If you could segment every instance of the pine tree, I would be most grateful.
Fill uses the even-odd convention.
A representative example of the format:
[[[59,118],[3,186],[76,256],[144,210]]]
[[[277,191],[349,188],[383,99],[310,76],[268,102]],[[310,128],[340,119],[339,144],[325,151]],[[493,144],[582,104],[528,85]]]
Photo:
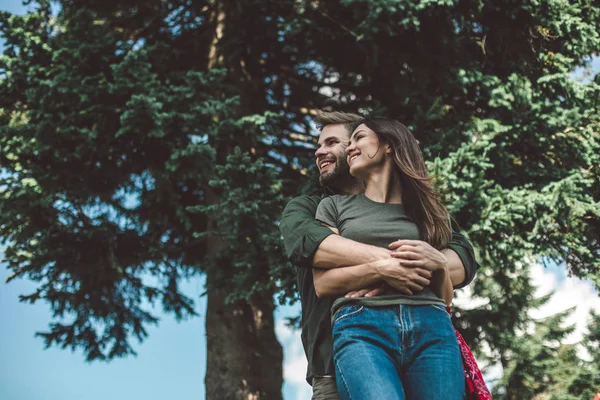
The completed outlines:
[[[516,340],[507,356],[508,361],[504,369],[502,379],[494,384],[494,398],[501,399],[531,399],[540,398],[540,394],[547,393],[572,373],[578,369],[575,363],[579,361],[574,346],[563,343],[567,335],[573,332],[574,326],[565,326],[565,320],[575,309],[569,309],[539,321],[531,321],[533,332],[515,333]],[[541,299],[537,299],[538,307],[546,303],[551,294]]]
[[[83,349],[88,360],[107,360],[133,353],[130,338],[144,339],[147,325],[158,321],[142,304],[158,302],[179,319],[194,313],[193,300],[185,297],[177,288],[181,278],[202,272],[207,274],[208,311],[206,320],[208,341],[207,398],[259,397],[281,398],[282,372],[282,350],[275,337],[272,298],[278,283],[274,269],[284,265],[276,220],[284,203],[277,169],[264,160],[272,115],[262,107],[266,101],[264,90],[258,92],[263,101],[251,101],[252,84],[240,69],[244,54],[225,60],[221,54],[236,38],[225,39],[231,30],[222,24],[242,17],[234,2],[225,19],[223,9],[197,5],[155,2],[62,4],[58,15],[53,18],[49,2],[38,2],[38,10],[22,17],[3,14],[1,23],[6,41],[3,63],[6,73],[2,83],[2,166],[6,178],[2,186],[0,235],[8,244],[4,254],[13,279],[25,276],[40,283],[36,292],[22,296],[23,301],[47,300],[57,321],[42,336],[46,344]]]
[[[581,360],[579,356],[574,354],[577,351],[571,347],[568,356],[561,355],[562,368],[557,368],[556,372],[562,379],[557,379],[558,383],[548,391],[548,396],[550,400],[562,400],[593,399],[600,391],[600,345],[600,323],[599,314],[593,311],[589,317],[588,332],[584,336],[582,343],[583,348],[587,351],[587,359]]]
[[[456,222],[469,233],[483,268],[471,288],[486,304],[471,311],[456,309],[456,323],[476,351],[486,345],[507,370],[517,358],[527,360],[529,349],[517,347],[515,332],[526,332],[534,285],[528,280],[529,264],[542,258],[563,262],[571,274],[599,283],[600,174],[600,76],[586,83],[573,80],[571,72],[600,51],[600,7],[594,1],[405,1],[392,0],[288,1],[37,1],[36,10],[24,16],[0,15],[0,28],[5,41],[0,82],[0,158],[3,182],[0,188],[0,236],[7,244],[5,257],[14,278],[25,277],[39,282],[37,292],[23,296],[23,301],[48,301],[57,320],[43,336],[47,344],[83,349],[89,360],[114,358],[132,353],[131,336],[144,339],[146,326],[157,321],[141,304],[157,301],[180,318],[193,313],[193,302],[177,290],[180,278],[203,272],[207,278],[207,329],[208,341],[207,398],[281,398],[281,349],[273,333],[273,295],[292,299],[293,270],[283,261],[276,222],[285,200],[314,183],[311,111],[325,107],[398,118],[416,134]],[[146,276],[155,276],[157,285],[147,284]],[[58,16],[51,15],[51,4],[58,5]]]

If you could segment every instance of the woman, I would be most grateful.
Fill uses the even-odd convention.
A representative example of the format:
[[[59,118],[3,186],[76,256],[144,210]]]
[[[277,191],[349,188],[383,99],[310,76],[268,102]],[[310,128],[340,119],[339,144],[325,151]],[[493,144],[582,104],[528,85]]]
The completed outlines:
[[[465,381],[457,339],[445,306],[451,302],[453,291],[447,269],[442,265],[434,269],[430,287],[410,296],[397,293],[365,298],[339,298],[334,302],[332,324],[337,386],[342,399],[463,399],[465,394]],[[347,151],[350,173],[365,182],[366,188],[364,194],[327,197],[319,205],[316,218],[340,235],[365,243],[383,247],[399,238],[425,241],[437,249],[445,248],[451,237],[449,216],[434,189],[417,142],[408,129],[397,121],[382,119],[366,119],[353,131]],[[314,269],[315,285],[326,284],[330,271]],[[400,248],[403,258],[411,259],[411,246]]]

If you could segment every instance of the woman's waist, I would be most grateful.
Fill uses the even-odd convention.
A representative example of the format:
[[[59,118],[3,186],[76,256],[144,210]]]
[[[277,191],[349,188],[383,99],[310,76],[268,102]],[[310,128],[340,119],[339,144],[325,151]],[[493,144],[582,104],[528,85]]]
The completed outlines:
[[[424,288],[421,292],[411,295],[407,295],[399,293],[392,293],[369,297],[347,298],[343,297],[336,299],[331,308],[331,315],[333,315],[342,307],[348,304],[378,307],[401,304],[418,305],[426,305],[435,304],[445,306],[445,302],[428,288]]]

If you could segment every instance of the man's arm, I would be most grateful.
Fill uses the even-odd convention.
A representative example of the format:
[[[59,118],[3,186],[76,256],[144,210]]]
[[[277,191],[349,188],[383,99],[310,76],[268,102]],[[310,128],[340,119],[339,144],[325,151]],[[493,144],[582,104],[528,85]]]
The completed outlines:
[[[296,265],[302,267],[316,267],[325,269],[365,264],[390,257],[389,250],[360,243],[341,237],[314,219],[317,207],[321,199],[317,196],[300,196],[289,202],[284,211],[280,225],[288,257]],[[453,230],[453,236],[448,249],[443,250],[452,284],[457,288],[465,286],[472,280],[478,267],[472,247],[466,238]],[[357,289],[352,282],[358,270],[353,273],[340,276],[340,284],[346,286],[346,292]],[[423,254],[426,262],[441,262],[435,258],[436,254]],[[411,265],[411,260],[395,255],[400,259],[406,262],[405,266],[412,267],[419,265]],[[399,272],[409,273],[409,269],[400,269]],[[394,250],[398,250],[392,246],[398,241],[389,246]]]
[[[374,261],[358,265],[339,268],[325,269],[313,268],[314,285],[317,296],[322,297],[340,296],[349,292],[379,285],[384,282],[401,293],[409,295],[420,291],[430,284],[432,273],[423,268],[402,266],[399,260],[389,258],[387,259]]]
[[[320,268],[334,268],[361,264],[390,257],[389,250],[364,244],[336,235],[331,230],[315,220],[315,215],[318,205],[321,200],[320,196],[299,196],[290,201],[284,209],[280,223],[280,228],[288,258],[293,264],[299,267],[309,268],[313,266]]]
[[[466,281],[466,270],[463,263],[461,259],[455,251],[451,249],[444,249],[440,252],[446,257],[449,277],[453,287],[462,287],[465,285],[461,285]]]
[[[283,237],[287,256],[290,261],[298,267],[311,268],[314,255],[322,241],[333,233],[329,228],[322,226],[319,222],[315,220],[315,214],[319,203],[321,199],[319,196],[309,196],[305,195],[294,198],[287,204],[283,212],[280,224],[280,230]]]
[[[330,235],[325,238],[315,251],[312,263],[314,267],[326,269],[350,266],[390,258],[390,252],[386,249],[361,243],[335,235]],[[466,237],[453,229],[452,239],[447,248],[441,251],[445,258],[450,279],[454,288],[461,288],[468,285],[472,281],[479,266],[476,260],[472,246]],[[427,251],[423,256],[435,265],[445,262],[439,259],[440,254],[436,251],[437,255]],[[395,250],[399,247],[398,243],[403,241],[396,241],[390,245],[390,250]],[[402,258],[392,253],[393,257]],[[411,266],[408,262],[405,266]]]
[[[362,244],[342,237],[338,235],[330,235],[322,241],[313,258],[313,266],[321,268],[336,268],[338,272],[332,272],[322,278],[321,282],[317,283],[318,279],[315,274],[315,286],[320,285],[316,292],[320,296],[328,296],[339,295],[371,287],[384,280],[370,269],[374,261],[383,260],[391,256],[396,258],[400,261],[395,279],[388,276],[388,281],[394,283],[392,286],[403,293],[408,294],[415,293],[423,289],[414,278],[418,273],[410,268],[419,268],[431,271],[445,266],[445,273],[437,272],[435,282],[436,291],[448,304],[452,298],[452,287],[459,288],[468,285],[472,280],[478,267],[472,247],[465,236],[453,230],[452,239],[449,244],[449,248],[438,251],[424,241],[396,241],[389,246],[395,252],[390,253],[387,249]],[[415,259],[414,254],[407,255],[398,251],[399,247],[406,242],[419,243],[423,246],[411,247],[410,251],[418,253],[419,257]],[[363,264],[354,269],[347,269],[358,262]],[[323,270],[316,273],[322,276]],[[452,286],[447,283],[448,279]],[[363,294],[370,291],[366,290]]]
[[[325,276],[325,280],[319,280],[317,284],[322,295],[338,295],[347,293],[352,288],[364,289],[369,285],[361,286],[356,284],[357,277],[366,274],[367,278],[359,278],[359,282],[375,282],[373,273],[368,271],[373,265],[369,266],[359,265],[383,258],[391,259],[388,250],[355,242],[337,235],[329,228],[314,219],[318,205],[321,200],[320,196],[299,196],[288,203],[283,212],[280,227],[288,259],[298,267],[310,268],[316,251],[320,250],[319,256],[316,257],[318,265],[326,265],[330,267],[345,265],[349,266],[358,264],[356,269],[350,269],[343,272]],[[393,277],[387,278],[394,283],[396,289],[407,294],[420,291],[430,283],[421,279],[422,286],[416,283],[417,279],[411,280],[417,272],[412,268],[406,268],[398,264]]]
[[[313,267],[325,269],[343,267],[366,263],[383,259],[390,258],[390,251],[386,249],[361,243],[348,239],[336,234],[326,237],[321,243],[314,254],[312,261]]]
[[[475,253],[472,245],[466,236],[459,232],[458,228],[456,225],[453,229],[452,238],[445,252],[453,251],[454,253],[449,256],[455,258],[452,262],[458,264],[459,262],[456,258],[460,259],[460,263],[464,268],[458,272],[456,270],[450,269],[450,275],[454,288],[456,289],[464,287],[470,284],[474,278],[480,266],[475,257]],[[464,276],[461,281],[461,276],[464,271]]]
[[[385,252],[389,255],[386,259],[372,261],[362,264],[338,268],[322,269],[313,267],[313,280],[316,293],[318,297],[336,296],[350,292],[371,287],[376,284],[386,283],[402,293],[410,295],[421,290],[430,283],[432,273],[424,269],[411,267],[407,268],[401,265],[399,260],[391,258],[388,251]],[[337,235],[339,235],[339,229],[323,224],[333,231]]]

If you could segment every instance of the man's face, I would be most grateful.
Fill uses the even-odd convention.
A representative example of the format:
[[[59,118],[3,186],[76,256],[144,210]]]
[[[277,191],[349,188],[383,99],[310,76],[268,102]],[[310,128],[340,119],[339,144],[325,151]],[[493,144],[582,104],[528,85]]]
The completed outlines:
[[[349,133],[343,124],[332,124],[324,127],[321,132],[318,142],[318,146],[315,153],[316,163],[320,173],[320,181],[323,186],[328,186],[341,176],[345,176],[349,175],[349,169],[346,157],[346,150],[349,140]]]

